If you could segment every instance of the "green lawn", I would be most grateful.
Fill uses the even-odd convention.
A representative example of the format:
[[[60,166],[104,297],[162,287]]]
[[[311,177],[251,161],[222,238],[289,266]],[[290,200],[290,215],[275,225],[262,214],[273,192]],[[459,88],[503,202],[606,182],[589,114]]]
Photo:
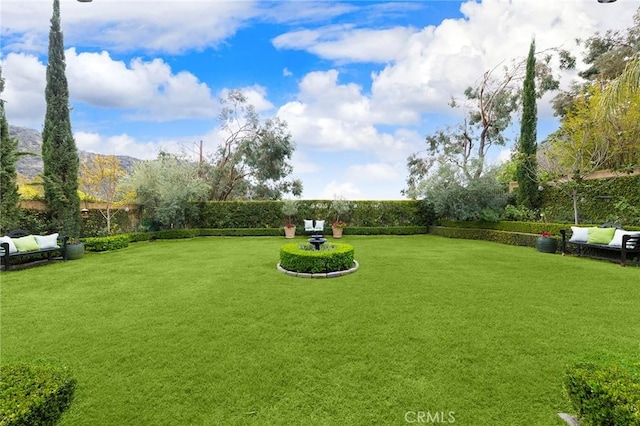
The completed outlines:
[[[279,247],[289,241],[282,238],[206,238],[138,243],[118,252],[88,253],[83,259],[1,274],[1,362],[21,361],[50,363],[69,366],[78,381],[75,400],[61,421],[62,425],[297,425],[401,425],[416,418],[412,412],[442,413],[459,425],[561,425],[555,414],[571,410],[562,392],[561,379],[567,365],[583,359],[637,357],[640,352],[640,268],[586,259],[538,253],[532,248],[421,235],[415,236],[345,237],[343,241],[354,245],[360,271],[340,278],[311,280],[290,277],[276,271]]]

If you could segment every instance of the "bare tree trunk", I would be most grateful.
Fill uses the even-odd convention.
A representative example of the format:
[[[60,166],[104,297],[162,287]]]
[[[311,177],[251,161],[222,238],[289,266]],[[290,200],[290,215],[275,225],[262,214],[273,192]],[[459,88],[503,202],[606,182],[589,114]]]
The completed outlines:
[[[572,189],[572,194],[574,213],[574,222],[577,226],[578,224],[578,193],[577,188]]]

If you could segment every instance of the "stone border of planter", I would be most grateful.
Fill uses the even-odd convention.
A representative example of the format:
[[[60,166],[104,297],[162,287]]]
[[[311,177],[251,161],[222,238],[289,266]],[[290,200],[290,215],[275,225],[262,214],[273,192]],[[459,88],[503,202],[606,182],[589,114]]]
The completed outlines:
[[[558,413],[558,417],[559,417],[563,420],[570,426],[580,426],[580,423],[577,418],[574,417],[566,413]]]
[[[281,267],[280,263],[277,264],[277,269],[287,275],[295,277],[304,278],[334,278],[342,276],[356,272],[359,268],[359,263],[355,260],[353,260],[354,266],[347,270],[339,271],[324,273],[301,273],[287,270]]]

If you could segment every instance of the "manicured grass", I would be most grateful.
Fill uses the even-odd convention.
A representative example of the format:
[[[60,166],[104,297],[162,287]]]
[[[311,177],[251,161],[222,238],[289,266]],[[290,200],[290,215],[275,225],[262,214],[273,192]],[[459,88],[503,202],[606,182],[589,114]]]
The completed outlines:
[[[68,366],[78,381],[75,399],[62,421],[62,425],[182,425],[405,424],[405,412],[453,413],[457,425],[561,425],[555,414],[571,410],[560,385],[566,366],[581,359],[638,357],[640,349],[640,269],[587,259],[539,253],[532,248],[418,235],[414,236],[345,237],[342,241],[353,244],[360,271],[337,279],[313,280],[288,277],[276,270],[279,247],[289,241],[282,238],[205,238],[137,243],[122,251],[86,254],[83,259],[1,274],[1,362],[34,361]]]

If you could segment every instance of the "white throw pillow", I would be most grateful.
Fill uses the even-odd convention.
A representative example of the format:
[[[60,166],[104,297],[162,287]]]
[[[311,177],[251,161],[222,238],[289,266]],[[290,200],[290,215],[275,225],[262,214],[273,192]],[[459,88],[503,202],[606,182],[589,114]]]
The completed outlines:
[[[9,252],[10,254],[15,253],[17,252],[17,248],[15,245],[15,244],[11,238],[7,236],[2,236],[4,237],[0,237],[0,243],[8,243],[9,245]]]
[[[315,225],[315,229],[318,230],[322,230],[324,229],[324,225],[325,221],[323,220],[316,220]]]
[[[57,233],[46,235],[47,236],[34,235],[36,241],[40,249],[60,248],[58,244],[57,245],[57,241],[59,234]]]
[[[622,239],[624,235],[640,236],[640,232],[624,231],[626,230],[616,229],[613,239],[611,241],[608,245],[614,247],[622,247]],[[633,242],[627,242],[627,249],[634,249],[636,244]]]
[[[572,234],[570,239],[569,242],[586,243],[588,239],[588,232],[589,228],[586,228],[573,226],[571,227],[572,231]]]
[[[304,224],[305,230],[313,230],[313,221],[311,220],[304,220]]]

